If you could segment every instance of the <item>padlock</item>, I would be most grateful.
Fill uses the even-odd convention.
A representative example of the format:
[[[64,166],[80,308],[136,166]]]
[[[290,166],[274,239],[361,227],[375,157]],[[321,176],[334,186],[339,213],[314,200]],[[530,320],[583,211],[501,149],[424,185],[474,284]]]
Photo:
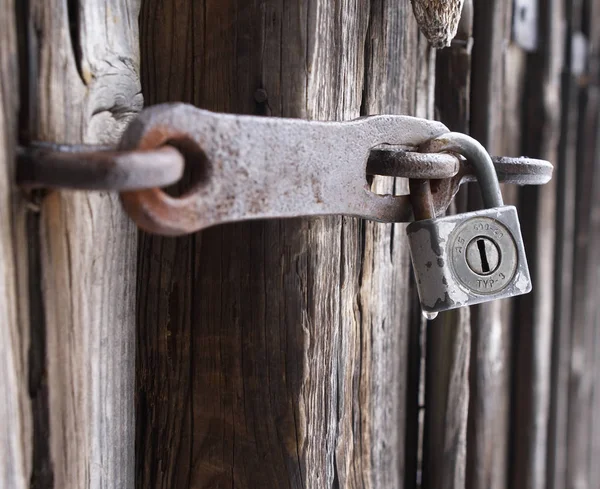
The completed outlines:
[[[407,226],[411,257],[422,309],[426,317],[433,318],[438,312],[494,300],[525,294],[531,291],[531,282],[516,207],[504,205],[498,180],[491,158],[483,146],[474,139],[461,133],[448,133],[425,143],[419,150],[426,152],[448,152],[461,154],[475,168],[485,209],[481,210],[438,218],[433,213],[429,181],[420,181],[421,186],[411,185],[411,197],[416,221]],[[421,188],[420,195],[412,190],[416,188]]]

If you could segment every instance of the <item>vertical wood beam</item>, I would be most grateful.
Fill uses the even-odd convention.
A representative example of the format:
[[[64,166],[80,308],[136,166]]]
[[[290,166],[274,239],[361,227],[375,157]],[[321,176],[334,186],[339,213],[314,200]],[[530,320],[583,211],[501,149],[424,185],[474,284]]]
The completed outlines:
[[[548,489],[567,489],[567,454],[569,430],[568,415],[570,362],[571,344],[573,287],[574,279],[575,211],[576,204],[577,152],[579,129],[579,118],[581,93],[586,89],[580,79],[584,77],[586,44],[581,31],[582,9],[582,1],[578,0],[565,4],[565,17],[564,63],[562,77],[561,102],[561,136],[558,155],[555,167],[556,193],[556,242],[555,263],[551,381],[548,438],[547,481]]]
[[[401,226],[362,223],[358,219],[333,217],[245,223],[220,226],[184,239],[166,239],[143,235],[140,245],[139,313],[138,488],[206,488],[218,485],[246,488],[401,488],[404,476],[405,365],[407,352],[408,257]],[[431,107],[431,66],[419,39],[409,2],[353,0],[268,1],[204,0],[145,1],[142,8],[143,81],[149,104],[179,99],[213,110],[316,119],[349,119],[377,111],[412,113]],[[422,71],[412,69],[425,61]]]
[[[465,488],[467,447],[467,428],[469,397],[469,372],[471,340],[470,308],[461,308],[441,315],[427,326],[425,398],[425,420],[423,450],[423,489],[460,489]],[[471,71],[471,57],[473,18],[473,4],[468,0],[464,4],[458,31],[450,48],[437,52],[436,75],[436,98],[435,105],[438,116],[452,131],[469,133]]]
[[[530,187],[520,190],[519,206],[525,244],[534,288],[531,294],[518,298],[513,329],[514,357],[511,486],[517,489],[545,489],[547,485],[547,463],[548,433],[550,410],[552,329],[554,292],[553,286],[555,254],[554,246],[555,238],[563,239],[555,234],[555,209],[557,176],[550,183],[542,187]],[[547,0],[540,3],[538,10],[538,37],[537,50],[527,55],[523,102],[522,146],[524,154],[554,162],[558,160],[561,109],[560,98],[561,72],[563,68],[563,2],[559,0]]]
[[[28,395],[28,380],[27,351],[29,339],[26,324],[20,310],[25,304],[19,297],[26,280],[17,271],[23,271],[17,250],[22,249],[22,216],[25,205],[14,183],[14,167],[17,140],[19,96],[17,37],[15,28],[16,12],[14,0],[0,0],[0,98],[0,310],[0,421],[0,487],[23,489],[29,488],[31,464],[31,414]]]
[[[362,327],[373,345],[372,361],[377,368],[372,384],[374,393],[372,397],[374,441],[380,448],[375,452],[380,466],[398,465],[398,473],[374,472],[371,487],[415,487],[419,468],[420,420],[419,378],[421,322],[421,313],[414,314],[414,309],[419,307],[414,286],[409,280],[411,267],[404,227],[396,224],[384,225],[365,221],[365,253],[362,260],[362,309],[365,318]],[[372,1],[365,57],[365,82],[362,115],[388,113],[413,114],[420,117],[433,118],[435,75],[435,52],[418,30],[406,1],[400,9],[395,1]],[[375,177],[370,188],[379,193],[408,193],[407,180]],[[390,324],[397,333],[390,336]],[[387,450],[388,445],[398,447],[393,451]],[[402,353],[398,356],[392,355],[393,351]]]
[[[498,301],[472,307],[472,341],[470,371],[470,398],[469,409],[466,488],[471,489],[503,489],[507,486],[508,468],[510,405],[510,350],[511,344],[510,301]],[[470,134],[482,143],[491,154],[519,154],[520,149],[506,136],[511,127],[505,116],[518,108],[514,107],[505,108],[507,74],[506,69],[507,53],[506,46],[510,39],[511,31],[510,24],[512,4],[501,0],[473,0],[474,14],[473,36]],[[469,202],[472,208],[480,207],[480,190],[476,187],[470,189]],[[504,189],[505,200],[510,201]]]
[[[42,202],[39,214],[30,217],[30,298],[35,315],[31,316],[33,362],[40,367],[42,390],[33,406],[34,418],[39,420],[34,429],[34,452],[38,456],[32,478],[39,486],[73,488],[120,488],[133,486],[134,440],[133,421],[136,230],[121,208],[117,195],[108,193],[52,192]],[[83,1],[51,0],[30,0],[23,3],[24,25],[27,48],[25,64],[29,69],[25,102],[28,126],[26,136],[35,140],[65,143],[116,143],[122,130],[142,104],[138,74],[137,0]]]
[[[598,485],[598,471],[594,456],[599,451],[596,439],[598,418],[597,334],[597,321],[598,311],[597,298],[599,254],[597,243],[600,230],[598,221],[599,183],[600,174],[598,170],[600,117],[600,33],[596,27],[600,14],[600,1],[589,0],[573,6],[581,8],[580,12],[572,11],[571,26],[572,42],[581,41],[587,44],[581,76],[578,81],[583,81],[579,102],[576,160],[564,164],[576,165],[573,255],[573,274],[568,361],[568,391],[566,437],[566,460],[565,481],[559,481],[557,486],[590,488]],[[574,38],[578,29],[580,39]],[[558,424],[564,421],[557,419]]]

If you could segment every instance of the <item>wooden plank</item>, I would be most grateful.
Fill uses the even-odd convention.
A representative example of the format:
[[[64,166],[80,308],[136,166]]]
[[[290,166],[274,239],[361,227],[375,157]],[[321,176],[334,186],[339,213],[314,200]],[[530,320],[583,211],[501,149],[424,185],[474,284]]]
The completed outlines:
[[[573,277],[568,384],[568,419],[566,444],[567,458],[564,486],[593,487],[595,475],[593,428],[598,408],[594,403],[596,344],[595,340],[597,300],[593,291],[598,288],[597,273],[599,258],[597,247],[592,245],[598,240],[598,179],[600,175],[597,169],[599,149],[597,141],[600,124],[599,114],[600,100],[600,91],[597,84],[599,73],[597,57],[600,46],[600,36],[595,27],[600,15],[600,1],[583,2],[581,13],[581,32],[587,41],[587,55],[584,78],[586,82],[581,93],[577,147],[576,170],[575,195],[575,213]]]
[[[465,488],[467,445],[467,429],[469,394],[469,370],[471,341],[470,308],[461,308],[441,315],[428,325],[426,343],[425,419],[423,449],[423,489]],[[439,117],[451,130],[469,133],[472,30],[473,26],[473,3],[468,0],[464,3],[457,34],[450,48],[439,51],[437,55],[436,72],[436,109]],[[467,210],[459,203],[459,210]],[[465,200],[459,197],[458,202]]]
[[[136,231],[121,208],[117,195],[102,193],[53,192],[44,199],[39,216],[30,217],[30,265],[32,317],[32,362],[40,368],[42,390],[33,404],[34,417],[37,421],[34,431],[34,485],[49,487],[113,488],[132,487],[134,471],[134,423],[133,419]],[[38,140],[66,143],[115,143],[127,123],[142,104],[138,77],[137,0],[125,0],[68,2],[64,0],[33,0],[23,5],[28,46],[29,86],[26,113],[29,117],[28,137]]]
[[[572,486],[577,470],[570,452],[577,437],[570,432],[580,421],[572,417],[580,414],[571,410],[571,396],[576,397],[577,391],[571,391],[573,346],[572,339],[580,325],[573,325],[574,306],[581,306],[581,299],[574,295],[576,281],[585,279],[576,275],[575,260],[581,265],[583,257],[576,258],[576,226],[580,225],[576,216],[581,210],[577,203],[581,189],[578,175],[581,171],[580,156],[582,122],[585,108],[584,100],[588,87],[586,82],[588,61],[587,51],[588,39],[582,32],[589,30],[590,17],[584,13],[584,1],[574,1],[565,5],[566,32],[565,67],[562,94],[562,133],[558,164],[556,169],[557,193],[557,238],[557,254],[555,280],[555,295],[552,361],[552,384],[548,452],[548,486],[552,489],[565,489]],[[581,244],[577,252],[581,253]]]
[[[562,77],[562,94],[561,139],[555,169],[556,191],[556,237],[556,254],[554,288],[553,327],[550,406],[550,415],[548,433],[548,458],[547,481],[549,489],[566,489],[568,424],[569,372],[570,368],[572,296],[574,277],[573,272],[575,227],[576,177],[577,146],[579,129],[580,93],[585,89],[580,82],[583,67],[583,63],[577,63],[573,57],[584,58],[585,53],[573,47],[577,37],[581,38],[580,25],[581,2],[575,0],[565,7],[567,23],[566,30],[565,72]]]
[[[539,188],[535,187],[523,188],[520,192],[520,215],[534,289],[531,294],[518,298],[513,340],[514,348],[514,385],[511,487],[543,489],[547,487],[547,455],[551,381],[550,377],[554,289],[553,285],[554,263],[556,177],[551,183]],[[555,162],[558,158],[560,127],[560,87],[562,66],[563,38],[562,31],[563,1],[548,0],[539,5],[538,48],[527,60],[522,148],[524,154]]]
[[[427,361],[423,469],[423,489],[438,488],[456,489],[465,487],[467,447],[467,419],[469,400],[469,361],[471,329],[469,327],[469,308],[461,308],[444,314],[429,324],[427,335]]]
[[[407,399],[405,437],[405,462],[404,489],[414,489],[422,487],[423,449],[423,445],[425,393],[425,364],[426,334],[426,322],[419,307],[414,304],[420,304],[416,284],[413,284],[412,295],[413,305],[409,331],[408,348],[409,352],[407,361],[406,378]]]
[[[471,60],[473,41],[473,0],[465,0],[458,28],[457,34],[449,48],[441,50],[437,53],[436,72],[436,97],[435,105],[439,119],[453,131],[469,133],[471,74]]]
[[[413,487],[417,484],[420,404],[419,395],[419,368],[421,356],[418,346],[421,334],[420,310],[415,321],[410,311],[419,305],[412,285],[408,281],[411,266],[408,254],[408,243],[402,226],[364,222],[366,252],[362,260],[362,308],[365,318],[361,326],[372,339],[373,349],[371,361],[376,369],[372,380],[371,421],[377,446],[375,466],[386,467],[398,466],[398,472],[374,472],[370,487]],[[369,27],[367,35],[364,98],[362,109],[363,115],[386,113],[412,114],[433,119],[435,54],[424,37],[419,34],[407,5],[399,9],[395,2],[372,2]],[[400,179],[374,177],[372,189],[379,193],[408,193],[408,183]],[[394,335],[390,335],[389,321],[403,326]],[[387,450],[387,446],[395,446],[394,452]],[[399,89],[403,90],[401,98],[396,95]],[[392,352],[404,352],[398,356]]]
[[[597,177],[596,167],[596,142],[598,127],[598,105],[600,101],[600,93],[596,87],[588,87],[583,98],[583,118],[579,136],[578,167],[576,190],[578,198],[576,203],[574,273],[576,278],[573,289],[573,307],[572,314],[568,412],[567,465],[566,481],[567,487],[573,480],[583,487],[590,487],[589,477],[591,468],[589,454],[591,443],[591,430],[594,372],[588,370],[594,367],[595,299],[588,291],[595,290],[596,284],[595,260],[596,250],[588,245],[594,237],[596,231],[591,215],[595,210]]]
[[[471,324],[472,334],[466,488],[471,489],[503,489],[507,486],[510,407],[510,362],[511,334],[510,317],[511,301],[506,300],[484,304],[471,308],[472,320]],[[511,26],[512,2],[495,0],[487,2],[474,1],[474,42],[472,58],[471,120],[469,132],[493,154],[518,154],[519,149],[507,136],[514,115],[507,121],[506,116],[511,110],[518,111],[517,107],[506,108],[507,96],[507,68],[508,52],[506,48],[511,36]],[[469,195],[469,208],[479,208],[481,203],[479,188],[471,188]],[[510,202],[510,190],[503,188],[505,201]],[[519,73],[511,73],[510,77],[519,77]]]
[[[597,410],[600,408],[600,378],[595,374],[593,381],[593,389],[591,402],[590,437],[589,458],[593,461],[597,460],[600,455],[600,417]],[[594,372],[598,372],[600,367],[600,352],[599,313],[597,308],[595,312],[594,345],[593,352]],[[600,467],[595,463],[590,463],[589,481],[590,487],[598,487],[600,484]],[[596,277],[596,283],[600,283],[597,281],[600,277]]]
[[[19,239],[19,217],[22,213],[24,206],[14,185],[14,166],[18,124],[18,64],[17,39],[15,26],[16,12],[14,0],[0,0],[0,96],[0,194],[2,201],[0,205],[0,396],[0,417],[2,424],[0,431],[0,487],[23,489],[29,487],[31,464],[31,413],[27,393],[28,381],[27,352],[29,338],[26,326],[19,309],[24,302],[18,299],[20,290],[18,277],[19,263],[16,251],[22,243]],[[21,284],[25,282],[21,276]]]
[[[400,226],[366,224],[350,217],[259,222],[220,226],[189,238],[171,240],[143,235],[140,252],[140,276],[138,444],[137,485],[145,488],[230,486],[256,488],[402,487],[404,478],[405,374],[407,340],[408,254]],[[349,119],[374,111],[414,113],[420,105],[431,107],[429,79],[411,68],[423,60],[409,2],[350,0],[342,2],[318,0],[304,2],[212,0],[202,2],[146,0],[141,12],[144,90],[150,103],[181,99],[214,110],[321,119]]]
[[[411,313],[408,322],[407,362],[402,367],[406,384],[404,444],[404,489],[411,489],[420,487],[422,483],[423,461],[423,446],[425,391],[425,367],[426,325],[421,310],[414,275],[410,272],[408,304],[403,307],[410,308]],[[420,34],[418,48],[416,106],[415,115],[426,118],[434,118],[435,110],[435,73],[436,53],[424,36]],[[409,193],[408,182],[397,178],[393,188],[397,190],[402,189],[402,193]],[[406,256],[407,244],[404,240],[401,247],[397,243],[394,248]],[[397,238],[405,240],[405,233],[396,233]],[[372,67],[367,73],[378,73]],[[392,58],[388,65],[396,66]],[[381,190],[385,192],[391,190],[381,186]],[[401,276],[396,275],[402,281],[406,280]],[[396,9],[392,3],[388,8]],[[393,97],[393,92],[386,97]],[[408,61],[405,66],[411,66]],[[381,185],[382,181],[374,183]],[[396,302],[391,297],[390,302]]]

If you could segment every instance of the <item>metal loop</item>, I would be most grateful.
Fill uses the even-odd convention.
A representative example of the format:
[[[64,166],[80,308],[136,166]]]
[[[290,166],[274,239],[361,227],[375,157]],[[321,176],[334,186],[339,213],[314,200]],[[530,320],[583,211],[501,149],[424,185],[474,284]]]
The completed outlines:
[[[384,145],[383,146],[371,149],[367,165],[367,174],[372,175],[389,176],[413,179],[442,179],[454,177],[460,170],[460,159],[454,155],[443,153],[431,153],[427,154],[418,152],[406,151],[402,146]]]
[[[37,142],[18,150],[17,181],[22,187],[29,189],[40,188],[67,188],[77,190],[99,190],[124,191],[167,186],[180,180],[183,174],[185,164],[183,155],[174,147],[166,146],[143,150],[121,151],[111,147],[82,145],[70,146]]]
[[[500,207],[504,205],[499,182],[492,159],[484,147],[478,141],[471,137],[462,133],[450,132],[434,138],[426,142],[419,148],[421,152],[431,153],[440,152],[452,152],[457,153],[465,157],[474,168],[481,191],[483,203],[486,208]]]

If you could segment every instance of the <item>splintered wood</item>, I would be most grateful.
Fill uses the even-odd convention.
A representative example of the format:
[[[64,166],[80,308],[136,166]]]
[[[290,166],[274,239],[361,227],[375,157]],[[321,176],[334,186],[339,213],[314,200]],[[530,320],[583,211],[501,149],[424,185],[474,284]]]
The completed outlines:
[[[411,0],[414,13],[420,29],[434,48],[441,48],[450,46],[452,40],[456,35],[461,15],[464,0]]]

